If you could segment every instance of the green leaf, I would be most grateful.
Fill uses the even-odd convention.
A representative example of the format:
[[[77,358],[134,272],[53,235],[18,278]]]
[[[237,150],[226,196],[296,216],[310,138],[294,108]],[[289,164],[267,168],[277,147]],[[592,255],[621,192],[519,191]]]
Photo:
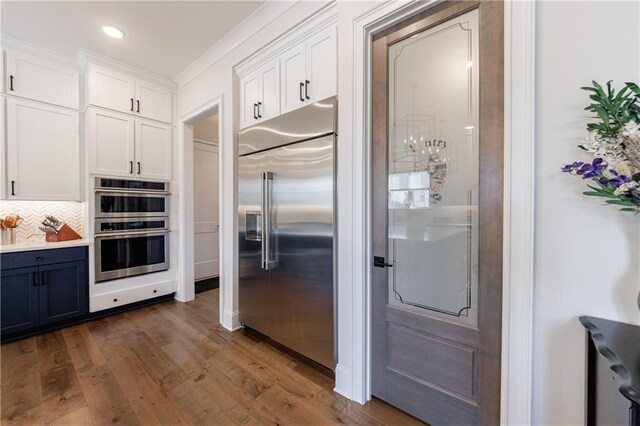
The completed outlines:
[[[625,208],[621,208],[620,211],[639,212],[640,211],[636,208],[623,207]]]
[[[608,194],[596,191],[587,191],[582,193],[582,194],[589,196],[596,196],[605,197],[609,198],[611,196]]]
[[[634,206],[634,204],[632,202],[620,200],[618,199],[616,200],[607,200],[606,203],[608,204],[619,205],[630,206]]]

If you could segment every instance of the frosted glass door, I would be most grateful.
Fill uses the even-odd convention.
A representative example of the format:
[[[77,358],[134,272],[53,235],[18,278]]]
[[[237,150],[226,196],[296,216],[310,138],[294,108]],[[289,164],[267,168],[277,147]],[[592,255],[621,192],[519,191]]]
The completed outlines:
[[[451,22],[408,38],[389,47],[389,73],[388,256],[394,266],[389,269],[388,304],[408,310],[473,325],[477,322],[479,152],[478,125],[478,76],[476,60],[478,50],[477,19],[464,19]]]

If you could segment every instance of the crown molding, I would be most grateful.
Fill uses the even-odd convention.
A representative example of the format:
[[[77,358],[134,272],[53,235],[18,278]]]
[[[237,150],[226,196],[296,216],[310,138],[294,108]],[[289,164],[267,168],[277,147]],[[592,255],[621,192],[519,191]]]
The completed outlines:
[[[267,46],[238,64],[234,68],[238,76],[242,76],[254,70],[268,61],[275,58],[292,47],[329,27],[337,23],[337,2],[331,2],[317,12],[298,24],[289,31],[270,42]]]
[[[3,34],[0,34],[0,46],[4,49],[13,50],[28,54],[66,66],[73,68],[79,71],[80,67],[73,57],[65,55],[55,51]]]
[[[135,77],[149,81],[153,83],[173,90],[177,89],[176,85],[173,81],[144,70],[132,66],[86,49],[80,48],[76,57],[77,63],[83,71],[89,63],[107,67]]]

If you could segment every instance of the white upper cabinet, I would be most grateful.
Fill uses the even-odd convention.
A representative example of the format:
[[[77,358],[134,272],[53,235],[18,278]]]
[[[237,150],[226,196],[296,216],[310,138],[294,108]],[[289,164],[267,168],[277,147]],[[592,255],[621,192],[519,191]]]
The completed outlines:
[[[89,108],[87,129],[89,141],[90,173],[98,175],[142,178],[146,179],[165,180],[171,180],[172,158],[172,145],[173,135],[171,127],[155,121],[139,119],[126,114],[103,110],[98,108]]]
[[[240,79],[240,97],[241,101],[240,122],[240,128],[245,127],[280,114],[280,60],[276,59],[267,63],[256,70],[246,75]]]
[[[77,109],[79,104],[79,78],[78,73],[75,69],[47,60],[12,50],[6,50],[6,69],[4,87],[5,93],[15,96],[39,101],[51,104]]]
[[[148,179],[167,180],[171,180],[171,173],[172,127],[155,122],[143,120],[136,120],[135,131],[135,156],[136,160],[135,169],[135,173],[137,177]]]
[[[172,90],[141,79],[137,79],[129,75],[107,68],[93,64],[89,64],[89,98],[88,103],[93,106],[97,106],[171,124],[172,118]]]
[[[91,64],[89,70],[90,75],[89,86],[89,104],[121,112],[133,113],[135,109],[135,82],[134,78],[122,73],[106,68]]]
[[[301,43],[285,53],[282,58],[282,79],[281,86],[282,90],[281,107],[283,113],[299,107],[305,102],[304,92],[306,76],[306,48],[305,43]]]
[[[240,127],[242,128],[257,122],[258,118],[257,113],[257,102],[260,97],[259,82],[259,77],[257,71],[241,78],[239,83],[240,87],[241,110],[240,113]]]
[[[5,192],[7,199],[26,200],[80,200],[80,148],[78,112],[69,109],[16,98],[6,98],[7,127],[7,185]]]
[[[134,176],[134,118],[128,115],[94,108],[90,108],[88,112],[89,122],[87,128],[89,140],[90,158],[90,170],[93,174],[116,176]]]
[[[167,123],[171,123],[172,117],[172,92],[168,89],[143,80],[137,79],[135,86],[136,112],[139,116]]]
[[[282,56],[282,84],[281,111],[284,113],[302,106],[337,94],[337,39],[335,27],[330,27],[295,46]]]
[[[306,44],[306,61],[307,81],[305,81],[305,102],[313,102],[328,98],[337,94],[337,45],[336,28],[334,27],[309,39]]]

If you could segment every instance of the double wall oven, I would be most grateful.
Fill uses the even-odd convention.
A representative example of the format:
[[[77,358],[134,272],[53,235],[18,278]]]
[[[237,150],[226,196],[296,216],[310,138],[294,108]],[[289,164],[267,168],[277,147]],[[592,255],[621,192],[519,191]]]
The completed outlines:
[[[95,281],[100,282],[165,270],[169,269],[170,239],[170,199],[169,182],[157,182],[135,181],[106,178],[96,178],[95,191]]]

